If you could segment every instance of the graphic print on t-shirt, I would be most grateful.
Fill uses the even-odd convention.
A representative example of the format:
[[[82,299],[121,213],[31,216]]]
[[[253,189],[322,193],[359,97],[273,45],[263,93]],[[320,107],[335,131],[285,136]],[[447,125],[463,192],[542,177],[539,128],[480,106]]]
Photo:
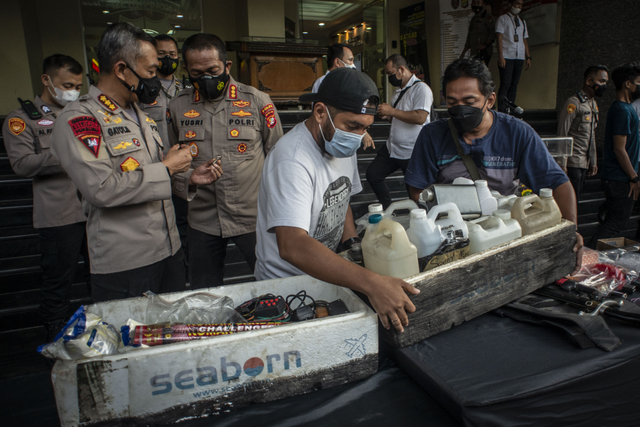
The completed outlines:
[[[323,207],[319,214],[317,226],[313,237],[332,250],[336,250],[343,232],[345,217],[348,209],[352,185],[350,180],[347,176],[342,176],[329,185],[323,196]]]

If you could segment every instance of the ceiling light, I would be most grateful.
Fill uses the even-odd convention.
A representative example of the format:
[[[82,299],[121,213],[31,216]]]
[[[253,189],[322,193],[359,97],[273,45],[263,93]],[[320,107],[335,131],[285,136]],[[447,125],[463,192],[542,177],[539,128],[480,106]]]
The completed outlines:
[[[178,25],[175,25],[174,28],[179,28],[182,26]]]
[[[111,25],[114,23],[112,22],[107,22],[107,25]]]
[[[107,10],[103,10],[102,13],[104,14],[108,14],[111,13]]]
[[[372,27],[366,27],[366,30],[372,30]]]
[[[322,22],[317,25],[321,26],[324,26],[326,24]]]
[[[309,33],[306,31],[305,31],[301,34],[306,35]]]
[[[177,18],[183,18],[183,15],[176,15]]]

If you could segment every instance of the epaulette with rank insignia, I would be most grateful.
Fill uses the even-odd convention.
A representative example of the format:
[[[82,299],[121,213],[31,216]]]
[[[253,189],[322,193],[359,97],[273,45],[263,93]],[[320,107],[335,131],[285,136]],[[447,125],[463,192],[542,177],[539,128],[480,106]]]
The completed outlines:
[[[576,94],[580,102],[583,103],[587,102],[588,100],[587,96],[583,94],[578,90],[577,92],[576,90]]]

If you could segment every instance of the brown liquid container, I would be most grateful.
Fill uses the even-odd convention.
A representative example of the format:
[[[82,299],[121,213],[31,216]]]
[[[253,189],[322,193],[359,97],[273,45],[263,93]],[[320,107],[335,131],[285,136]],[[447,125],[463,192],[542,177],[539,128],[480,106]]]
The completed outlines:
[[[556,225],[561,222],[562,216],[559,208],[553,197],[552,189],[540,189],[540,196],[533,194],[518,198],[514,203],[511,212],[511,217],[520,223],[522,230],[522,235],[528,235]],[[530,203],[531,207],[524,209]]]

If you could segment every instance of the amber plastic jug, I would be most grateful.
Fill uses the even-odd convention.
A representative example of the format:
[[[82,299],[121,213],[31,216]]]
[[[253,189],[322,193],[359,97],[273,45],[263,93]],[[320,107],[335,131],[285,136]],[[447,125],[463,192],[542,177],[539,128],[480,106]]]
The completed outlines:
[[[418,274],[419,269],[416,246],[411,243],[403,226],[397,222],[387,219],[380,220],[380,216],[374,214],[369,221],[378,221],[377,226],[370,224],[362,241],[362,249],[365,267],[374,272],[383,275],[401,278],[406,278]]]
[[[561,222],[562,216],[559,208],[553,197],[553,193],[551,189],[540,189],[540,196],[532,194],[518,198],[514,203],[510,215],[520,223],[522,230],[522,235],[528,235],[556,225]],[[528,204],[532,204],[529,208],[525,209]]]

